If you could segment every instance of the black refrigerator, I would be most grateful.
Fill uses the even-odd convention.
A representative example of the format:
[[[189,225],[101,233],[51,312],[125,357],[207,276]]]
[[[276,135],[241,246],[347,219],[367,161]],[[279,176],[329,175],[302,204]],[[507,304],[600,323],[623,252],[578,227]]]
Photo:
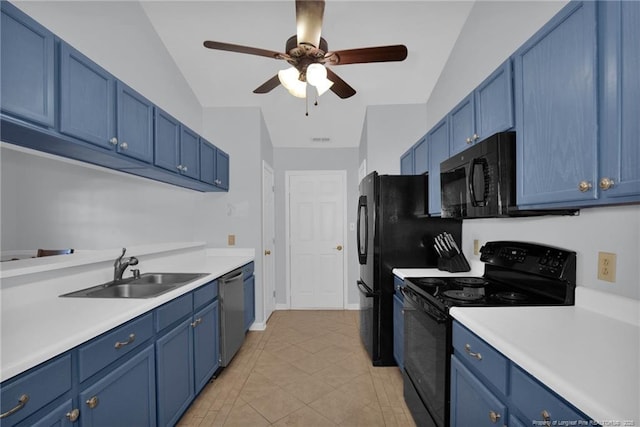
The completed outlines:
[[[436,267],[438,255],[433,247],[434,236],[444,231],[450,233],[457,242],[461,241],[461,219],[446,219],[428,216],[428,175],[380,175],[373,172],[361,180],[357,220],[357,244],[360,269],[360,279],[356,282],[360,293],[360,335],[374,366],[391,366],[396,364],[393,355],[393,268],[419,268]]]

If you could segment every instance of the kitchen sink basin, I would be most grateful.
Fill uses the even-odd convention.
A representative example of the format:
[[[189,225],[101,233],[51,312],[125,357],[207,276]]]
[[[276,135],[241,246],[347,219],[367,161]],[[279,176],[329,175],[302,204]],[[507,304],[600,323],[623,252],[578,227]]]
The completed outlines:
[[[61,297],[111,298],[150,298],[155,297],[187,284],[191,282],[207,275],[209,273],[148,273],[138,276],[115,281],[108,282],[103,284],[61,295]]]

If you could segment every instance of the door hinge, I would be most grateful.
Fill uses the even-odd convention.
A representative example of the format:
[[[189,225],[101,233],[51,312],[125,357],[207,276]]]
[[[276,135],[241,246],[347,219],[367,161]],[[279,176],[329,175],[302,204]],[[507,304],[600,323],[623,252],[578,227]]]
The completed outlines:
[[[276,293],[274,289],[273,294],[273,298],[276,298]]]

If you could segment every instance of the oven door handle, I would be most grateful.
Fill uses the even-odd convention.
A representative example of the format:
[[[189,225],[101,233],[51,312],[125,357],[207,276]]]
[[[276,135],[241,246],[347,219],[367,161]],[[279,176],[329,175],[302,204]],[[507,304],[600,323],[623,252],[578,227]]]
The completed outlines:
[[[375,297],[377,294],[370,289],[362,280],[358,280],[357,282],[357,286],[359,290],[364,296],[368,298],[371,297]]]
[[[425,310],[424,308],[419,306],[414,299],[415,297],[410,293],[406,293],[403,288],[401,291],[405,297],[404,301],[404,305],[403,309],[405,310],[418,312],[424,314],[439,324],[445,323],[447,320],[447,316],[438,312],[433,311],[429,310]]]

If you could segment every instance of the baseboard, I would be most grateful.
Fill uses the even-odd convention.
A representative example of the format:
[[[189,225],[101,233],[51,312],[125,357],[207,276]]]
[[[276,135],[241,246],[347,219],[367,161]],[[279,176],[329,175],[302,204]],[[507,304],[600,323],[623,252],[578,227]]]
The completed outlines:
[[[348,304],[346,308],[344,309],[349,310],[360,310],[360,304],[358,303],[354,303],[356,304]]]
[[[250,326],[249,330],[254,331],[262,331],[266,330],[266,323],[264,322],[255,322]]]
[[[276,306],[275,310],[289,310],[290,308],[291,307],[287,304],[276,304]]]

